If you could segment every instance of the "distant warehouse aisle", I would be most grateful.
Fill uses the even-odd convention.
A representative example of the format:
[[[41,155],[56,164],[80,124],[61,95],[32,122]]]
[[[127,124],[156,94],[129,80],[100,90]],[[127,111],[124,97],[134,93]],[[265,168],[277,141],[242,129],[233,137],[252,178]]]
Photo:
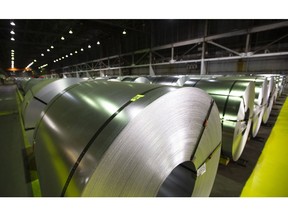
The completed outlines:
[[[21,128],[20,119],[17,102],[16,91],[16,85],[6,85],[4,86],[0,86],[0,149],[0,157],[2,164],[0,167],[0,172],[1,176],[0,181],[0,197],[28,197],[33,195],[31,185],[28,180],[25,171],[25,164],[24,160],[23,149],[25,148],[22,130]]]
[[[287,157],[288,153],[288,143],[287,139],[288,129],[288,100],[287,98],[281,110],[277,120],[266,143],[262,153],[256,165],[256,166],[243,189],[241,195],[243,197],[288,197],[288,171],[287,173],[288,167]]]

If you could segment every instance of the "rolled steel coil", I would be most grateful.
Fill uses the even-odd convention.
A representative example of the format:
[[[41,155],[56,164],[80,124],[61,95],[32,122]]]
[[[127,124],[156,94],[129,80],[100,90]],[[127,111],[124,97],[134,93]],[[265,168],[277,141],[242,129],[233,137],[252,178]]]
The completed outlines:
[[[153,85],[154,84],[168,85],[175,86],[183,86],[186,80],[187,80],[187,76],[156,76],[152,77],[147,77]]]
[[[34,130],[38,121],[40,120],[41,114],[47,105],[52,99],[54,97],[59,93],[68,87],[76,83],[80,82],[85,80],[79,78],[67,78],[63,79],[47,79],[39,80],[33,84],[36,84],[31,87],[26,94],[22,103],[22,115],[24,127],[28,141],[32,144]]]
[[[195,88],[181,88],[165,86],[103,81],[86,81],[73,86],[55,97],[49,104],[35,132],[35,155],[42,196],[103,196],[113,197],[130,196],[134,197],[173,196],[209,196],[215,179],[220,155],[221,143],[221,126],[218,109],[212,98],[202,90]]]
[[[222,154],[231,158],[235,161],[239,159],[245,147],[250,130],[253,115],[254,101],[255,96],[254,89],[255,87],[254,82],[244,81],[214,80],[216,79],[206,80],[189,79],[183,86],[191,86],[199,88],[206,91],[215,101],[218,107],[222,124]]]
[[[254,82],[255,86],[255,96],[254,103],[253,116],[251,129],[251,133],[252,137],[256,137],[259,131],[262,121],[265,110],[268,104],[268,96],[267,98],[268,90],[268,82],[266,77],[254,76],[226,76],[224,77],[217,77],[218,80],[232,80],[237,81],[235,80],[245,81],[249,81]]]
[[[123,82],[128,82],[143,83],[150,84],[149,78],[148,80],[146,77],[125,77],[120,80]]]
[[[267,76],[268,84],[267,101],[267,107],[266,105],[265,110],[263,115],[263,119],[262,119],[264,124],[266,124],[267,123],[270,116],[275,99],[277,93],[276,90],[276,84],[273,76]]]
[[[42,83],[44,85],[45,83],[49,83],[53,80],[57,80],[55,79],[46,79],[38,78],[36,79],[33,78],[29,79],[26,83],[24,80],[23,91],[24,89],[24,94],[26,94],[32,87],[37,85],[38,83]],[[36,87],[35,86],[34,91],[37,91],[37,88],[41,88],[41,85],[38,85],[38,87]]]

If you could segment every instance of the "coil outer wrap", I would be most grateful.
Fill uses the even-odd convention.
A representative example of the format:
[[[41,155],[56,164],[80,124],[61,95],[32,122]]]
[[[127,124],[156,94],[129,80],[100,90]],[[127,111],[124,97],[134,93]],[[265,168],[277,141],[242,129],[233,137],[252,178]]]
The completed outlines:
[[[55,97],[48,106],[35,132],[35,153],[42,195],[47,196],[146,196],[161,196],[160,191],[164,191],[171,196],[209,196],[215,179],[221,148],[221,126],[218,108],[209,95],[200,89],[192,88],[180,88],[164,86],[100,81],[86,81],[72,87],[62,94]],[[179,171],[181,175],[176,175],[176,180],[182,183],[181,177],[185,177],[192,186],[188,189],[178,188],[174,185],[166,187],[166,179],[175,178],[174,171]],[[184,164],[188,166],[189,178],[178,167]]]

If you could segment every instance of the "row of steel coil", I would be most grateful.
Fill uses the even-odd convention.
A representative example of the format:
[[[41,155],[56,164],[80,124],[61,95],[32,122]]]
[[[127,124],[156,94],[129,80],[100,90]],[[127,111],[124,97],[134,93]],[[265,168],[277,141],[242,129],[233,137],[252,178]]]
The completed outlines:
[[[174,197],[197,196],[209,196],[214,183],[221,154],[234,160],[239,160],[249,136],[256,137],[261,124],[267,122],[274,102],[281,94],[284,87],[285,77],[277,75],[245,77],[213,76],[179,76],[125,77],[89,79],[75,78],[51,79],[20,79],[16,81],[19,89],[24,95],[21,110],[26,136],[34,151],[41,191],[43,196],[103,196],[115,197],[128,196],[137,197],[170,196]]]

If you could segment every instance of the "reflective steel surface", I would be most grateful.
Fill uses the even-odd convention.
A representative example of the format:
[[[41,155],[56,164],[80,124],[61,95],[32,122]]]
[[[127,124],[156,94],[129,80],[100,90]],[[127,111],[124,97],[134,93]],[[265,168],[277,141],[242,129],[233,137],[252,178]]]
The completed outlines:
[[[217,107],[208,94],[201,90],[194,88],[184,88],[180,89],[173,87],[132,83],[101,81],[86,81],[70,87],[65,93],[57,95],[49,104],[35,132],[35,153],[41,189],[43,196],[156,196],[165,180],[178,165],[191,160],[199,176],[195,178],[195,186],[190,187],[189,196],[209,196],[217,170],[220,153],[218,149],[221,143],[221,124]]]

